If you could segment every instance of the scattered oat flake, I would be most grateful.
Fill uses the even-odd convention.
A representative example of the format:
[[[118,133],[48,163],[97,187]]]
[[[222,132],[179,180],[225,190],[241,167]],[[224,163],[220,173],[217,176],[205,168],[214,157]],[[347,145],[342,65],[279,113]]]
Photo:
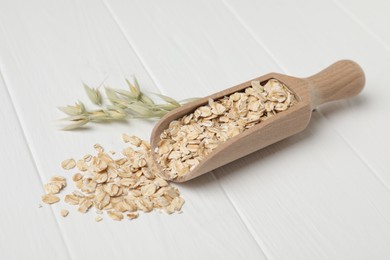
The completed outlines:
[[[175,212],[175,206],[171,204],[170,206],[169,204],[169,206],[165,208],[166,213],[171,214]]]
[[[121,221],[123,218],[123,214],[121,212],[113,211],[108,211],[107,213],[110,218],[117,221]]]
[[[126,214],[127,217],[132,220],[133,219],[138,218],[139,214],[136,212],[134,213],[130,213]]]
[[[138,137],[134,136],[130,136],[126,134],[123,134],[122,136],[123,140],[125,143],[129,143],[137,147],[138,147],[142,144],[142,140]]]
[[[68,194],[67,196],[66,194],[64,201],[69,204],[72,205],[78,205],[80,201],[80,197],[76,196],[73,194]]]
[[[62,187],[54,183],[48,183],[44,185],[44,189],[47,194],[56,194],[60,192],[61,188]]]
[[[56,203],[60,201],[60,198],[54,195],[50,194],[46,194],[42,196],[42,202],[46,203],[47,204],[52,204]]]
[[[104,219],[99,215],[98,214],[95,218],[95,221],[98,222],[102,221]]]
[[[95,144],[94,147],[94,149],[98,152],[104,152],[104,148],[99,144]]]
[[[75,182],[81,180],[83,177],[81,173],[77,173],[72,176],[72,180]]]
[[[157,187],[156,186],[154,183],[152,183],[142,187],[141,190],[142,194],[145,196],[150,196],[154,194],[156,190]]]
[[[85,162],[89,162],[92,158],[92,155],[88,154],[84,156],[83,159]]]
[[[60,215],[63,217],[67,217],[69,213],[69,211],[65,209],[63,209],[60,211]]]
[[[78,160],[76,164],[77,168],[81,171],[83,171],[83,172],[88,170],[88,165],[85,160],[81,159],[79,160]]]
[[[184,199],[180,197],[175,197],[172,201],[171,203],[174,207],[176,211],[180,211],[184,203]]]
[[[48,183],[44,184],[44,189],[47,194],[56,194],[60,192],[65,186],[66,188],[66,180],[64,177],[60,176],[53,176],[49,181]]]
[[[159,187],[163,187],[168,186],[168,182],[165,180],[161,178],[156,178],[154,182],[155,185]]]
[[[72,159],[67,159],[63,161],[62,161],[61,165],[63,169],[68,170],[73,169],[76,165],[76,164],[75,160],[71,158]]]
[[[92,208],[93,202],[91,200],[85,199],[80,203],[78,210],[78,211],[82,213],[86,213],[90,208],[91,206]]]

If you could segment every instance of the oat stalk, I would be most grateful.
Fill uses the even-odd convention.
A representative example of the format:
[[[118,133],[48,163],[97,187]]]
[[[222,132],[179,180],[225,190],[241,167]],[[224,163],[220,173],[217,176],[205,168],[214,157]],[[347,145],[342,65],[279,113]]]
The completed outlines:
[[[167,96],[157,93],[151,93],[148,95],[141,91],[139,84],[136,78],[134,77],[132,82],[127,79],[126,80],[129,90],[120,89],[116,89],[108,87],[104,87],[104,95],[99,88],[93,88],[84,83],[83,84],[84,88],[89,99],[99,109],[88,110],[81,101],[76,102],[74,106],[70,105],[63,107],[59,107],[57,108],[68,116],[63,119],[72,123],[63,128],[63,130],[71,130],[79,128],[90,122],[104,122],[129,119],[134,118],[160,118],[168,112],[185,104],[198,99],[199,98],[192,98],[179,101]],[[163,102],[156,102],[151,96],[158,98]]]

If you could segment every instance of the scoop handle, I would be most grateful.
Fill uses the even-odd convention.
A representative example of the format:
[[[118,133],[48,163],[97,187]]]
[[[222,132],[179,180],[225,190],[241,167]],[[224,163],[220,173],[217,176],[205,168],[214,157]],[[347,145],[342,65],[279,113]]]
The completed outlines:
[[[337,100],[344,99],[355,96],[361,92],[365,84],[365,76],[363,70],[356,62],[349,60],[340,60],[316,74],[305,79],[309,84],[313,109],[324,103]]]

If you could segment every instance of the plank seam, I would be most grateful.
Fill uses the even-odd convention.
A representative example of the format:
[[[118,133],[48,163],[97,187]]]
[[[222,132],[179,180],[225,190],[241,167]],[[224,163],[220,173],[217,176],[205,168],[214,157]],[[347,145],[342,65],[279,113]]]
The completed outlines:
[[[390,193],[390,186],[388,186],[384,180],[380,177],[374,169],[361,155],[344,137],[337,129],[333,127],[332,123],[329,123],[329,124],[334,131],[344,142],[347,146],[351,150],[353,154],[355,154],[358,159],[363,163],[376,179],[384,186],[386,190]],[[325,120],[329,122],[331,121],[324,115],[319,111],[317,111],[321,116]]]
[[[5,76],[3,72],[4,71],[0,69],[0,79],[4,84],[6,92],[8,97],[11,102],[12,109],[18,124],[23,137],[24,141],[26,144],[28,153],[33,165],[35,174],[37,174],[42,187],[44,182],[43,177],[41,175],[37,165],[33,154],[24,129],[23,125],[16,108],[14,104],[14,101],[8,87]],[[63,231],[54,211],[53,207],[50,206],[51,211],[56,224],[61,234],[61,237],[66,249],[67,257],[68,258],[73,259],[67,242],[66,241]]]
[[[266,259],[272,259],[269,257],[271,254],[265,251],[268,251],[263,249],[267,247],[262,242],[262,241],[257,235],[255,231],[253,231],[251,226],[245,217],[245,214],[241,213],[241,212],[230,197],[227,192],[224,188],[219,179],[217,175],[212,172],[211,172],[213,177],[217,180],[217,182],[219,185],[224,194],[228,199],[230,203],[238,215],[242,223],[246,228],[248,232],[253,239],[256,243],[258,247]],[[224,171],[223,167],[219,168],[223,171]]]
[[[223,5],[224,4],[226,8],[251,37],[258,43],[265,52],[275,63],[283,71],[288,73],[288,69],[284,67],[273,54],[271,51],[255,34],[246,24],[241,18],[234,10],[226,1],[227,0],[222,0]]]
[[[386,49],[386,51],[390,52],[390,46],[379,36],[370,29],[366,24],[362,22],[350,11],[342,4],[338,1],[337,0],[333,0],[333,1],[341,10],[343,12],[364,31],[367,33],[379,43]]]
[[[115,15],[114,12],[107,2],[106,0],[102,0],[103,4],[112,18],[115,24],[118,26],[119,30],[125,39],[129,46],[133,51],[136,55],[142,66],[151,79],[155,86],[156,86],[160,93],[164,94],[158,83],[158,81],[153,75],[153,73],[151,73],[151,69],[146,65],[146,63],[139,53],[138,49],[136,47],[132,41],[127,35],[122,25]]]

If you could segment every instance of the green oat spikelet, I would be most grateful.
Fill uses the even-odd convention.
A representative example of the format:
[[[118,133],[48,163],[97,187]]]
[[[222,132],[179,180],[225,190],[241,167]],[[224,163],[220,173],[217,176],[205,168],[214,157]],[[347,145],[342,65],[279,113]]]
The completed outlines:
[[[126,78],[125,80],[128,86],[128,90],[104,87],[104,97],[98,88],[93,88],[84,83],[83,85],[88,97],[93,104],[100,108],[92,110],[87,110],[82,102],[78,101],[74,106],[70,106],[58,107],[59,110],[68,116],[62,119],[71,123],[63,128],[61,130],[72,130],[77,129],[91,122],[102,122],[124,120],[134,118],[141,118],[145,119],[152,118],[160,118],[170,111],[179,107],[184,104],[197,100],[199,98],[192,98],[180,101],[178,101],[168,96],[157,93],[150,93],[162,100],[161,103],[154,100],[149,96],[142,92],[139,84],[136,78],[134,76],[132,82]]]

